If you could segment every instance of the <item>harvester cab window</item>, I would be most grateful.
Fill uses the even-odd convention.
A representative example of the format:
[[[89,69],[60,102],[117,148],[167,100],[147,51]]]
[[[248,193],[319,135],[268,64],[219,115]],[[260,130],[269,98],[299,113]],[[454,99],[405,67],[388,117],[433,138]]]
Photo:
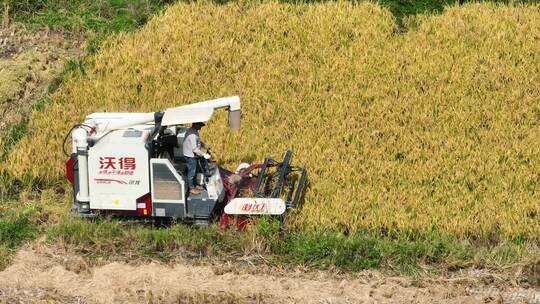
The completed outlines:
[[[186,161],[183,155],[183,143],[188,129],[180,126],[171,126],[163,130],[162,135],[158,139],[160,149],[159,158],[164,158],[168,159],[179,175],[185,175],[186,165]]]

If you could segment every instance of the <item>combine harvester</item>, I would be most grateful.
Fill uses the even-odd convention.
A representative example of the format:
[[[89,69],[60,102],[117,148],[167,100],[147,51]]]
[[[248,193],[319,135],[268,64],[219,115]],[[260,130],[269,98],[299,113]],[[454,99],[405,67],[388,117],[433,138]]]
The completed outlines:
[[[195,183],[204,190],[199,194],[192,194],[187,190],[186,162],[182,153],[182,147],[188,124],[209,121],[216,109],[226,109],[229,113],[229,124],[232,129],[240,128],[240,100],[238,95],[181,106],[154,113],[95,113],[86,117],[84,123],[76,125],[71,129],[73,150],[66,164],[67,179],[72,183],[74,192],[72,212],[77,216],[91,218],[101,215],[125,216],[149,219],[171,219],[204,227],[219,216],[223,229],[232,223],[231,216],[244,219],[252,215],[276,215],[283,219],[289,208],[298,208],[301,201],[307,174],[305,168],[291,167],[292,151],[286,151],[283,161],[279,162],[267,157],[262,164],[241,164],[235,172],[219,167],[212,161],[199,157]]]

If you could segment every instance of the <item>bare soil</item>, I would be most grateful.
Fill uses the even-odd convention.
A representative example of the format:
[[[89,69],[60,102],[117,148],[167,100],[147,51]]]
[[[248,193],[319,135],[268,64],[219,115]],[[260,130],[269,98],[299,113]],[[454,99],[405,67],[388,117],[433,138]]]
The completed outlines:
[[[179,260],[170,265],[154,262],[137,264],[118,262],[105,262],[92,266],[79,256],[50,249],[25,249],[18,252],[11,266],[0,273],[0,303],[234,303],[540,303],[540,288],[519,283],[519,272],[510,277],[473,269],[437,278],[429,277],[417,278],[394,276],[375,271],[365,271],[354,274],[340,274],[329,271],[305,271],[297,269],[277,269],[265,266],[238,267],[233,263],[206,265],[196,265],[191,262]]]
[[[60,74],[66,61],[79,56],[83,55],[83,40],[72,35],[68,35],[61,30],[44,29],[33,31],[26,30],[22,25],[15,24],[5,28],[0,28],[0,118],[0,134],[8,126],[21,122],[30,112],[33,104],[46,94],[51,81]]]

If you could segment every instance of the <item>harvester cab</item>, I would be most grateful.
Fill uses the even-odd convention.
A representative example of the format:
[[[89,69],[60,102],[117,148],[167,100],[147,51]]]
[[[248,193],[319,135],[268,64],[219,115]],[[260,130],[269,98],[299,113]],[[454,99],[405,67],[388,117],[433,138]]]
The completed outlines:
[[[87,116],[84,122],[72,128],[72,152],[66,164],[66,176],[73,186],[73,204],[72,211],[76,216],[93,218],[101,214],[135,217],[150,219],[155,218],[170,219],[202,226],[207,225],[213,219],[221,215],[221,226],[227,226],[231,216],[242,216],[267,214],[283,216],[287,209],[297,207],[301,199],[306,179],[305,168],[295,168],[290,165],[292,153],[288,150],[282,163],[268,158],[261,164],[240,166],[235,172],[219,167],[215,162],[199,157],[195,183],[202,190],[198,193],[190,193],[187,186],[186,162],[182,150],[183,142],[189,130],[188,124],[209,121],[216,109],[228,109],[230,127],[237,130],[240,126],[240,100],[237,95],[186,105],[151,113],[94,113]]]

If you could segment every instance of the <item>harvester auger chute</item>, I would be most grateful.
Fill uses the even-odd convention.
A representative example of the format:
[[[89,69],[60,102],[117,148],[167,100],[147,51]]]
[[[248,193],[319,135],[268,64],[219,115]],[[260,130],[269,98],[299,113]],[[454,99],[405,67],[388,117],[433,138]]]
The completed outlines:
[[[246,165],[248,164],[241,165],[234,174],[225,170],[221,171],[225,187],[230,195],[229,199],[220,222],[222,228],[229,226],[231,222],[230,215],[238,215],[237,224],[238,228],[242,229],[248,221],[248,216],[253,215],[278,215],[283,221],[287,212],[290,208],[300,208],[307,179],[307,170],[303,167],[295,167],[291,165],[292,161],[292,151],[287,150],[281,162],[277,161],[271,157],[267,157],[262,164]],[[275,208],[275,206],[280,206],[280,208]]]

